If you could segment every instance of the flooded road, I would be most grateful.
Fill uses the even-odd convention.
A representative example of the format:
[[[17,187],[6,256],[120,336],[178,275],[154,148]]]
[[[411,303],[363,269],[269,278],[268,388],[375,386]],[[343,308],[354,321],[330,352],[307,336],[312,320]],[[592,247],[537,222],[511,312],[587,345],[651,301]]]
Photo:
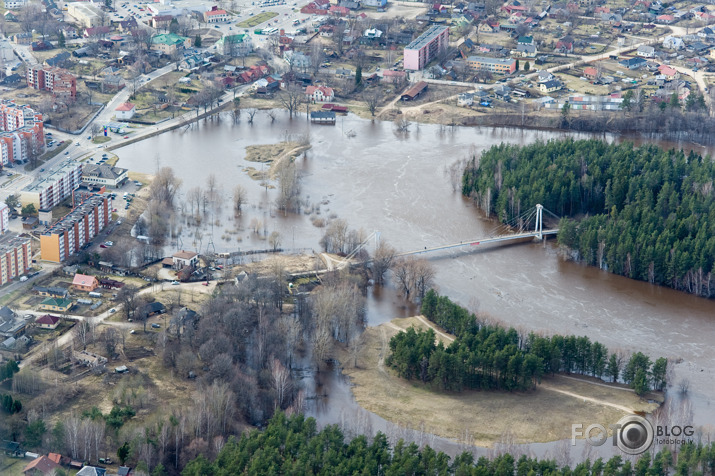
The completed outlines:
[[[267,235],[278,230],[284,248],[315,248],[324,230],[311,225],[311,218],[338,216],[347,220],[351,228],[380,232],[380,237],[402,252],[485,237],[494,229],[494,223],[483,219],[478,210],[452,187],[444,169],[454,161],[502,142],[522,144],[562,137],[595,137],[584,135],[508,129],[445,128],[433,125],[412,125],[409,135],[396,134],[391,123],[366,121],[352,116],[339,118],[336,126],[309,126],[304,117],[291,121],[282,113],[274,123],[259,113],[253,123],[205,122],[197,129],[175,131],[117,150],[120,167],[153,174],[159,166],[171,166],[183,181],[182,194],[195,185],[205,186],[206,179],[213,171],[222,185],[226,206],[214,212],[213,227],[205,227],[200,242],[191,236],[191,227],[185,226],[175,246],[206,251],[210,234],[217,252],[268,248],[266,239],[248,231],[251,220],[260,220]],[[680,359],[670,383],[689,380],[694,425],[715,424],[715,381],[713,370],[715,331],[715,302],[620,277],[559,258],[553,241],[506,246],[469,253],[458,251],[436,253],[428,256],[436,270],[437,289],[472,310],[484,311],[507,324],[538,332],[586,335],[614,350],[642,351],[653,357]],[[266,189],[243,172],[245,166],[262,167],[244,160],[246,145],[274,143],[297,134],[308,134],[313,148],[296,161],[302,175],[302,193],[308,213],[282,215],[275,210],[275,190]],[[384,290],[370,292],[368,316],[370,326],[416,312],[392,292]],[[234,223],[229,199],[235,183],[247,188],[249,204],[239,221],[240,233],[228,234]],[[346,403],[335,392],[337,405],[323,411],[324,421],[337,418]]]

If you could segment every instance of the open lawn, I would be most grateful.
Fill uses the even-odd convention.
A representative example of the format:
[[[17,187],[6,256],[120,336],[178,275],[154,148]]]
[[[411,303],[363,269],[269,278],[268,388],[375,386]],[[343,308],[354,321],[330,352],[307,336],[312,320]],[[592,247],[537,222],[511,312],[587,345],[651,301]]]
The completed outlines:
[[[396,333],[411,326],[423,329],[434,325],[421,316],[399,319],[365,330],[365,345],[358,359],[357,367],[344,369],[354,385],[353,393],[361,406],[392,422],[415,428],[423,424],[428,431],[447,438],[463,438],[466,432],[473,437],[472,444],[489,447],[508,436],[517,443],[544,442],[570,438],[572,423],[615,422],[623,416],[634,411],[653,411],[658,405],[648,403],[635,395],[631,390],[597,383],[593,380],[562,376],[548,377],[531,392],[465,391],[459,393],[435,391],[419,382],[408,381],[400,378],[384,364],[389,352],[389,340]],[[437,338],[446,344],[454,338],[436,328]],[[339,356],[342,362],[351,363],[345,354]]]
[[[267,11],[254,16],[239,23],[236,25],[242,28],[250,28],[260,24],[273,18],[279,15],[277,12]]]
[[[108,142],[112,140],[112,138],[108,136],[100,136],[92,138],[92,142],[95,144],[100,144]]]

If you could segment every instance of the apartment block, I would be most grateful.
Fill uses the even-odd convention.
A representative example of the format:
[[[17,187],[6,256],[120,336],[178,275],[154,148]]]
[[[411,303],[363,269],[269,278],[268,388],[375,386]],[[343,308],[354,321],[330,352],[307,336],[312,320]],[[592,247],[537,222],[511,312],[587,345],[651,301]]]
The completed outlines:
[[[37,180],[21,191],[20,199],[23,206],[32,203],[39,210],[50,210],[72,194],[72,191],[80,185],[82,172],[81,163],[71,160],[67,160],[37,179]]]
[[[76,98],[76,78],[68,71],[64,69],[56,67],[50,67],[39,65],[34,65],[27,68],[26,78],[28,86],[39,90],[44,90],[52,92],[56,97],[63,97]]]
[[[86,244],[99,234],[111,222],[112,202],[110,194],[92,195],[52,226],[43,232],[40,237],[41,259],[60,263],[76,253]]]
[[[9,225],[10,209],[4,202],[0,202],[0,234],[4,234],[7,230]]]
[[[442,53],[447,51],[449,39],[449,26],[444,26],[434,25],[404,48],[404,70],[422,70],[428,63],[436,58]]]
[[[27,106],[17,106],[13,101],[3,100],[0,103],[0,159],[3,167],[15,162],[22,162],[28,160],[31,154],[41,154],[45,150],[44,137],[44,129],[42,115]]]
[[[5,284],[20,276],[27,273],[29,269],[31,261],[31,248],[30,237],[26,235],[20,235],[10,232],[0,235],[0,286]]]
[[[474,56],[467,57],[467,67],[474,71],[485,70],[493,73],[506,74],[510,74],[516,72],[516,60],[512,58],[498,58]]]

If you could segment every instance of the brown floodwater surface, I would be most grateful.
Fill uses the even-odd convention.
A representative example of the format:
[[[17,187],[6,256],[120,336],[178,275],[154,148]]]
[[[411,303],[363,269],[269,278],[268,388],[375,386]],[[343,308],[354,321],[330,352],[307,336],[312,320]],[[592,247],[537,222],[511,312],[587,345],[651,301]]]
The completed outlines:
[[[181,200],[191,186],[205,186],[206,178],[213,172],[222,186],[225,206],[213,212],[214,227],[206,225],[200,244],[192,236],[192,228],[184,225],[180,239],[168,246],[207,250],[211,233],[216,252],[268,248],[266,240],[249,232],[249,222],[260,219],[266,232],[279,231],[283,248],[319,248],[318,242],[324,230],[311,225],[311,218],[337,216],[347,220],[351,228],[380,232],[380,238],[403,252],[489,236],[496,224],[483,218],[478,209],[454,190],[444,169],[453,162],[502,142],[523,144],[565,137],[602,137],[610,141],[614,137],[498,128],[446,128],[434,125],[412,125],[409,134],[397,134],[389,122],[373,122],[352,116],[340,117],[336,126],[310,126],[303,115],[291,121],[282,111],[274,123],[259,113],[253,125],[228,121],[202,122],[198,128],[170,132],[118,150],[119,166],[151,174],[160,166],[171,166],[183,181]],[[539,332],[585,335],[606,345],[611,350],[642,351],[654,358],[683,359],[675,368],[672,383],[689,380],[693,424],[706,426],[715,423],[715,381],[712,364],[715,353],[715,302],[618,276],[560,258],[553,241],[492,247],[470,252],[448,251],[426,255],[435,268],[437,289],[470,309],[486,312],[509,325]],[[320,214],[286,214],[275,210],[276,191],[251,180],[243,170],[248,165],[260,170],[262,165],[244,161],[246,145],[275,143],[290,135],[309,134],[312,149],[297,160],[306,208],[320,209]],[[369,292],[368,321],[371,326],[417,312],[389,288]],[[248,191],[249,203],[239,221],[245,230],[226,241],[226,231],[233,228],[230,198],[234,184],[242,184]],[[341,408],[356,404],[337,390],[330,409],[322,413],[335,420]],[[667,147],[692,147],[701,152],[708,151],[696,145],[662,144]]]

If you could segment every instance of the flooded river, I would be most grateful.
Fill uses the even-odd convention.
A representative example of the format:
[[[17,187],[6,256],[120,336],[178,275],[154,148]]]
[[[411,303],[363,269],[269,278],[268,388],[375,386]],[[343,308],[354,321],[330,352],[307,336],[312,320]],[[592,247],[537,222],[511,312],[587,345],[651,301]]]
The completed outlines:
[[[244,229],[236,236],[229,235],[233,213],[229,204],[215,213],[213,228],[207,227],[198,243],[187,226],[176,246],[206,251],[211,233],[216,252],[268,248],[267,241],[247,231],[252,220],[261,220],[266,233],[279,231],[283,248],[318,248],[323,231],[310,223],[318,214],[281,214],[274,209],[275,191],[262,187],[242,170],[249,165],[259,169],[261,165],[244,161],[246,145],[275,143],[290,135],[309,135],[313,148],[297,161],[302,177],[302,194],[309,209],[320,210],[320,217],[338,216],[347,220],[351,228],[380,232],[380,238],[403,251],[488,237],[495,224],[482,218],[477,208],[453,189],[444,169],[452,162],[501,142],[522,144],[562,137],[593,137],[585,135],[508,129],[443,128],[433,125],[413,125],[407,135],[396,134],[391,123],[366,121],[352,116],[339,118],[336,126],[309,126],[304,117],[291,121],[282,113],[273,124],[266,115],[257,115],[254,124],[210,121],[190,130],[178,130],[117,150],[119,166],[151,174],[160,166],[171,166],[183,181],[182,194],[195,185],[204,186],[209,173],[217,174],[227,205],[235,183],[248,189],[249,205],[240,220]],[[687,378],[690,383],[689,397],[694,425],[715,424],[715,379],[712,367],[715,337],[715,302],[620,277],[559,258],[553,242],[506,246],[469,253],[459,251],[434,254],[429,257],[437,272],[438,290],[473,310],[485,311],[508,324],[546,333],[587,335],[614,350],[619,348],[682,360],[675,368],[672,384]],[[370,293],[368,315],[370,326],[415,313],[390,290]],[[335,376],[327,403],[312,410],[321,421],[336,423],[358,411],[343,383]],[[385,422],[373,416],[376,427]]]

